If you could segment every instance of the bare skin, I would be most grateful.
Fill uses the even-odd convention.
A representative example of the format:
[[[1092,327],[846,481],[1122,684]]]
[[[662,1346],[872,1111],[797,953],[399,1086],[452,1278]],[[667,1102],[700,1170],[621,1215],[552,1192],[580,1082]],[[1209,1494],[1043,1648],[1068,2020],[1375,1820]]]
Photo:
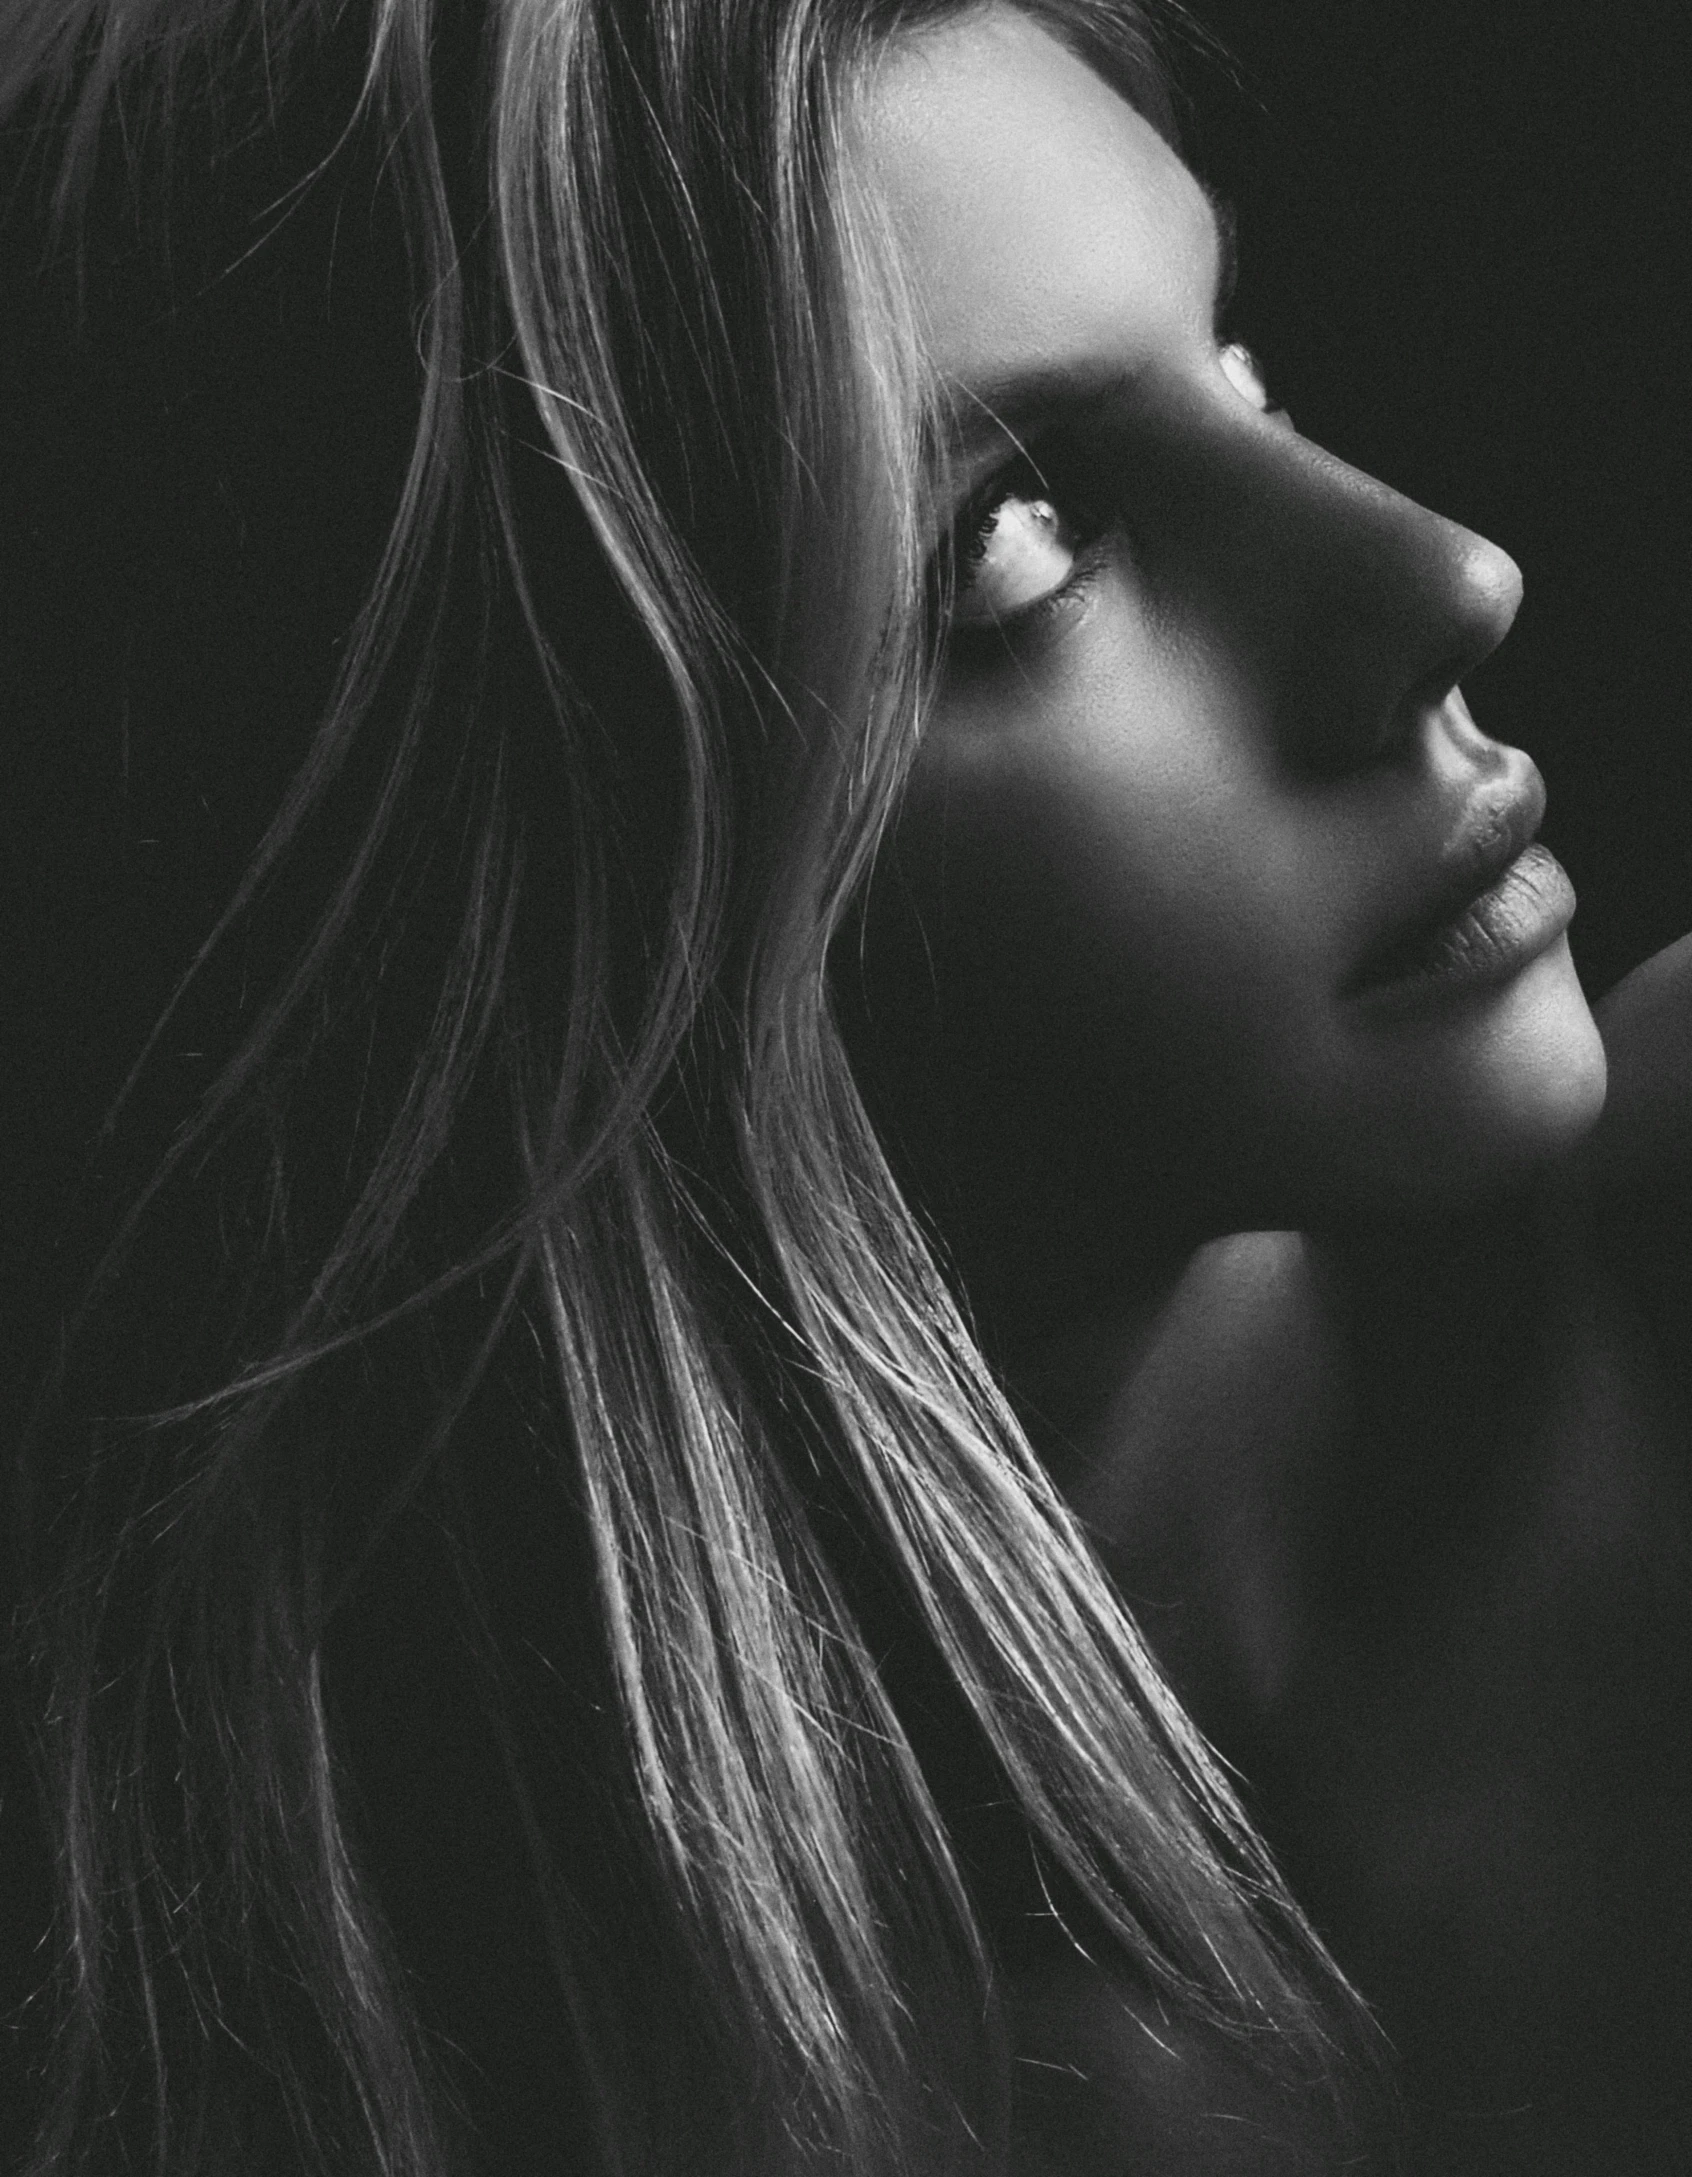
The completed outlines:
[[[1239,1767],[1296,1888],[1399,2044],[1420,2166],[1429,2171],[1635,2172],[1685,2167],[1692,2019],[1675,2007],[1692,1953],[1692,1517],[1680,1350],[1688,1287],[1664,1250],[1692,1205],[1692,953],[1676,947],[1614,995],[1599,1036],[1568,960],[1566,883],[1529,844],[1544,797],[1532,764],[1476,727],[1456,685],[1509,629],[1520,578],[1499,550],[1352,471],[1298,437],[1215,326],[1218,233],[1205,195],[1155,131],[1040,27],[996,5],[902,43],[877,79],[864,139],[920,297],[929,360],[957,415],[955,618],[946,676],[869,915],[858,1061],[909,1181],[935,1214],[1029,1426],[1198,1719]],[[1076,1960],[1030,1977],[1020,1992],[1032,2098],[1027,2172],[1317,2170],[1324,2143],[1212,2109],[1175,2058],[1161,2070],[1105,1977]]]

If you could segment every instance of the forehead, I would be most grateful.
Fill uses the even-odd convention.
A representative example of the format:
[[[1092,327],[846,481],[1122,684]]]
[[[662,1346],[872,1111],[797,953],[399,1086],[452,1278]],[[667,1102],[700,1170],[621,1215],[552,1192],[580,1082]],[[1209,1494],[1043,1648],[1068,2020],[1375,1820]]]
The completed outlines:
[[[964,412],[1041,379],[1119,378],[1171,340],[1209,339],[1218,248],[1215,218],[1200,186],[1154,128],[1049,32],[1002,0],[894,41],[867,89],[861,128],[869,172],[888,208],[919,308],[930,361],[943,383],[965,395]]]

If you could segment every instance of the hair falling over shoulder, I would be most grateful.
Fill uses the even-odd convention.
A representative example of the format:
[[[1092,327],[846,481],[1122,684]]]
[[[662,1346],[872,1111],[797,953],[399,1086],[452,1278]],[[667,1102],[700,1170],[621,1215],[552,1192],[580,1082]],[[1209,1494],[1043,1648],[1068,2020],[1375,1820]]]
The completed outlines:
[[[310,752],[175,1004],[242,976],[239,1034],[117,1230],[25,1449],[16,1673],[56,1875],[50,2006],[29,2175],[440,2177],[481,2167],[476,2080],[434,1988],[385,1831],[445,1822],[453,1733],[473,1752],[550,1991],[532,2036],[572,2168],[595,2173],[992,2170],[1005,2164],[1011,2070],[981,1869],[1009,1833],[1025,1874],[1166,2011],[1305,2081],[1343,2072],[1348,1998],[1017,1427],[882,1159],[831,1025],[826,960],[895,795],[923,702],[922,394],[889,250],[850,159],[853,92],[911,9],[859,0],[376,0],[344,141],[375,134],[409,234],[420,356],[412,453],[386,546]],[[164,133],[193,70],[288,69],[327,31],[280,0],[39,0],[12,13],[10,102],[56,145],[67,221],[126,112],[143,145]],[[368,1759],[371,1707],[409,1678],[436,1734],[415,1761]],[[1094,49],[1143,68],[1146,26],[1128,7],[1040,8]],[[395,1594],[424,1629],[402,1658],[380,1653]],[[153,1093],[145,1054],[114,1126]]]

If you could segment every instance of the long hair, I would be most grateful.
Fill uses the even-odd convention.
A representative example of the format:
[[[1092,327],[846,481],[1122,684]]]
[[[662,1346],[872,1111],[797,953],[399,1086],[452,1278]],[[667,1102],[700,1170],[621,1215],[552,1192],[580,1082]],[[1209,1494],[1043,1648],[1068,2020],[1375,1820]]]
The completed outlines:
[[[415,1670],[488,1764],[551,1994],[536,2041],[575,2166],[589,2172],[992,2169],[1003,2161],[1011,2067],[985,1910],[994,1883],[1067,1922],[1162,2012],[1304,2082],[1336,2070],[1349,1999],[1019,1429],[891,1176],[853,1084],[829,1006],[829,948],[868,871],[920,726],[925,686],[924,388],[892,250],[852,158],[853,102],[886,38],[924,10],[880,0],[503,0],[460,15],[434,0],[376,0],[347,143],[374,132],[406,220],[420,323],[415,435],[388,541],[311,750],[174,1004],[224,1010],[240,1030],[116,1232],[26,1447],[16,1665],[56,1873],[51,2033],[28,2172],[434,2177],[477,2165],[478,2087],[409,1922],[391,1845],[436,1790],[427,1760],[385,1784],[366,1735],[396,1677],[385,1597],[427,1622]],[[59,211],[73,220],[116,111],[145,95],[163,133],[184,81],[312,46],[310,10],[263,0],[40,0],[13,11],[7,98],[59,131]],[[1038,14],[1152,99],[1151,33],[1132,6],[1046,0]]]

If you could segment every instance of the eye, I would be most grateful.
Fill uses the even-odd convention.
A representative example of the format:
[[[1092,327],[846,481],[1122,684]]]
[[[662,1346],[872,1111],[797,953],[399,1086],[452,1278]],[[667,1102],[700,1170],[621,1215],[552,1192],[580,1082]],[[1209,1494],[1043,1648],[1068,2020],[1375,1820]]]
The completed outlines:
[[[993,496],[960,524],[954,554],[955,582],[950,620],[954,629],[1001,627],[1028,614],[1064,590],[1079,572],[1082,554],[1100,531],[1037,478],[1021,472],[995,486]]]
[[[1285,416],[1286,410],[1274,397],[1264,368],[1252,350],[1242,342],[1231,342],[1220,348],[1218,355],[1219,367],[1237,392],[1261,413],[1271,416]]]

